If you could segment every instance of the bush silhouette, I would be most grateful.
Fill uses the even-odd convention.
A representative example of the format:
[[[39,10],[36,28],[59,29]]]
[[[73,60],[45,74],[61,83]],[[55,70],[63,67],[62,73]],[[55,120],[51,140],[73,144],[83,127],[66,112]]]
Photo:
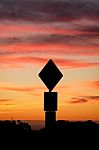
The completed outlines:
[[[21,120],[15,121],[11,121],[5,120],[7,121],[0,121],[0,141],[3,146],[6,146],[5,142],[6,143],[8,142],[7,148],[9,147],[11,150],[11,143],[12,143],[17,146],[22,146],[22,148],[30,147],[34,147],[38,148],[39,146],[42,148],[46,147],[46,146],[50,148],[55,146],[56,147],[61,146],[61,148],[65,146],[71,148],[69,147],[75,146],[72,148],[76,148],[77,150],[78,144],[78,143],[83,146],[82,147],[86,145],[90,146],[92,147],[93,145],[95,150],[95,146],[97,146],[99,142],[99,124],[90,120],[82,122],[80,121],[76,122],[72,122],[63,120],[60,120],[56,121],[55,126],[54,126],[51,128],[43,128],[37,131],[36,130],[32,130],[30,125],[27,123],[19,121]],[[82,144],[83,142],[83,145]],[[13,147],[12,148],[13,150]]]

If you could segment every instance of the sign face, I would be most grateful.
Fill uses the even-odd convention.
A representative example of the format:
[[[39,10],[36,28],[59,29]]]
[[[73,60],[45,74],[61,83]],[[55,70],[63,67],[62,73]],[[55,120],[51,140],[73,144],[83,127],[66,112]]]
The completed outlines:
[[[52,91],[55,86],[63,76],[62,74],[53,61],[50,59],[46,65],[44,67],[39,74],[39,76],[44,83],[47,87],[49,90],[50,91]]]

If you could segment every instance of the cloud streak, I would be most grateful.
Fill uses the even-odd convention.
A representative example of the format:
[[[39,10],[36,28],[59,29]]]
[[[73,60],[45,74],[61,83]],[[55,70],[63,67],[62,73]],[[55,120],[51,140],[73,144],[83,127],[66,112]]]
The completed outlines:
[[[15,104],[12,104],[12,99],[6,98],[0,98],[0,106],[11,106]]]
[[[68,103],[72,104],[83,103],[85,103],[89,101],[83,98],[72,98],[72,100]]]
[[[36,90],[36,87],[26,87],[22,86],[24,87],[20,86],[22,87],[16,86],[1,86],[0,89],[1,90],[15,91],[18,92],[32,92]],[[5,101],[7,99],[2,99],[2,101]]]
[[[4,1],[2,0],[0,2],[0,18],[3,19],[18,19],[39,22],[44,22],[61,21],[70,21],[76,19],[82,18],[84,17],[94,19],[98,18],[99,10],[99,4],[98,0],[90,1],[92,0],[81,1],[83,0],[75,0],[77,1],[69,0],[71,1],[65,0],[60,1],[58,0],[50,0],[46,1],[42,0],[28,0],[28,2],[24,0],[18,1],[20,0],[10,0],[9,2],[9,4],[7,0]]]
[[[22,52],[24,55],[26,51],[27,55],[29,53],[41,52],[42,54],[42,52],[49,53],[50,51],[50,54],[54,52],[58,52],[57,53],[71,55],[69,54],[78,55],[92,56],[96,56],[98,55],[99,57],[99,47],[97,46],[93,46],[89,45],[87,46],[81,45],[83,46],[71,44],[57,43],[59,44],[53,43],[55,44],[51,43],[42,43],[28,44],[30,43],[26,44],[28,43],[21,44],[17,43],[19,44],[13,44],[9,45],[9,44],[4,45],[0,45],[0,49],[1,51],[0,53],[3,54],[13,53],[17,54],[17,53],[22,55]]]
[[[1,46],[5,44],[8,46],[11,44],[23,44],[23,43],[27,44],[25,43],[30,44],[34,44],[34,45],[39,43],[40,45],[43,44],[56,44],[57,42],[57,45],[61,44],[68,45],[70,44],[76,46],[74,45],[79,46],[79,45],[82,46],[99,46],[99,44],[97,40],[99,37],[99,36],[95,35],[88,35],[90,34],[86,35],[88,34],[83,35],[85,34],[81,35],[83,34],[79,35],[65,35],[59,34],[61,35],[53,34],[51,35],[44,35],[26,36],[26,37],[24,36],[20,37],[22,36],[18,37],[0,38],[0,44]]]
[[[45,87],[37,86],[29,86],[21,85],[17,85],[13,84],[15,85],[6,83],[1,83],[0,86],[0,90],[3,91],[12,91],[19,92],[23,92],[27,93],[32,94],[35,96],[39,96],[39,92],[38,94],[34,92],[41,90],[45,89],[43,88]],[[5,101],[9,101],[12,99],[0,99],[0,100],[4,102]],[[8,85],[7,86],[7,84],[8,84]]]
[[[11,100],[13,99],[1,99],[0,97],[0,103],[3,102],[13,101]]]
[[[99,96],[81,96],[83,97],[79,97],[75,98],[77,97],[72,98],[70,102],[68,103],[72,104],[83,103],[89,102],[93,101],[91,102],[99,101]]]
[[[33,64],[31,65],[35,64],[42,65],[40,64],[45,63],[47,62],[49,58],[45,57],[47,58],[37,57],[26,56],[22,57],[21,56],[17,57],[19,56],[16,57],[12,56],[14,57],[6,56],[8,57],[3,56],[5,57],[1,57],[0,62],[2,68],[2,66],[5,67],[3,66],[7,67],[11,67],[12,65],[12,68],[16,66],[19,66],[20,64],[20,68],[22,66],[27,66],[29,64]],[[55,58],[54,57],[54,61],[60,66],[64,68],[83,68],[94,67],[98,67],[99,65],[99,63],[97,62],[89,62],[77,60],[70,59],[66,59],[60,58],[61,59]]]
[[[90,88],[97,90],[99,90],[99,81],[97,80],[92,80],[94,81],[90,81],[85,85],[88,86]]]

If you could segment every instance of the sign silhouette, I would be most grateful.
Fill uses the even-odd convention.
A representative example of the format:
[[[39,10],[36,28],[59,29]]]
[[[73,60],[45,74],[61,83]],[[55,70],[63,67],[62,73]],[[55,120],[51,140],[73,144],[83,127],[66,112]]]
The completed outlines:
[[[55,86],[63,76],[62,74],[53,61],[50,59],[46,65],[44,67],[39,74],[39,76],[44,83],[47,87],[49,90],[49,92],[44,92],[44,103],[45,119],[45,124],[46,128],[48,128],[55,125],[56,119],[57,103],[57,92],[51,92]]]
[[[50,92],[51,92],[56,85],[63,76],[62,74],[53,61],[50,59],[46,65],[44,67],[39,74],[39,76],[44,83],[46,85]]]

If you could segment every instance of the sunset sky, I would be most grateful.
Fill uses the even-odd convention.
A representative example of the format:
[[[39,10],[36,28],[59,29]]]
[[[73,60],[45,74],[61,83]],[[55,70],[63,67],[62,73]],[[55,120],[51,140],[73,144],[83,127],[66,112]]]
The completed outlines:
[[[9,119],[38,120],[44,120],[44,92],[48,91],[47,87],[46,87],[38,76],[39,73],[48,61],[50,59],[52,59],[61,71],[63,75],[63,77],[56,86],[53,91],[58,92],[58,106],[57,119],[72,120],[85,120],[90,119],[95,120],[99,120],[99,0],[0,0],[0,119]]]

